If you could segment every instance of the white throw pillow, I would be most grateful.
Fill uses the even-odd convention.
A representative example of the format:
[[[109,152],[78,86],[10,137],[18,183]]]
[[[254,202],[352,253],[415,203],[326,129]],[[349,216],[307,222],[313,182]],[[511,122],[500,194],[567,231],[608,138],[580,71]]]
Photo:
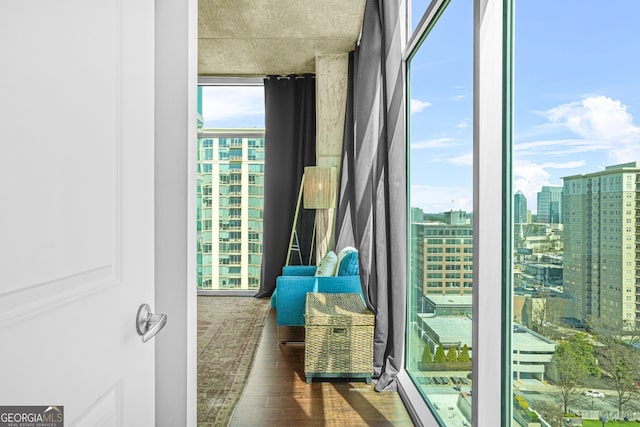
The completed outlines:
[[[337,256],[333,251],[329,251],[321,261],[316,270],[315,276],[334,276],[337,264]]]
[[[357,251],[354,247],[348,246],[344,248],[338,253],[337,258],[336,267],[334,272],[333,275],[337,275],[339,268],[340,264],[345,256],[352,252],[356,252]]]

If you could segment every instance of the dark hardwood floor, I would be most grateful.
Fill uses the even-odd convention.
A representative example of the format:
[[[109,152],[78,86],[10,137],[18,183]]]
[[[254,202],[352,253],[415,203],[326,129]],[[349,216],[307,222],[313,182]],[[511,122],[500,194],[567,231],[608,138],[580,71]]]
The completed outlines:
[[[249,379],[229,424],[233,427],[246,426],[256,427],[297,426],[414,426],[397,392],[375,392],[372,385],[368,385],[363,381],[355,381],[327,379],[314,379],[311,385],[306,383],[304,372],[304,345],[299,343],[278,344],[277,332],[275,320],[275,313],[272,309],[267,317],[263,333]],[[283,328],[281,334],[287,329]]]

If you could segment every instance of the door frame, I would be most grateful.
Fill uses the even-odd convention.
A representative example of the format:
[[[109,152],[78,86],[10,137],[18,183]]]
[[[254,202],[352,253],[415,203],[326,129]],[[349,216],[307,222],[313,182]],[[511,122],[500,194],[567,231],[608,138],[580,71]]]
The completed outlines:
[[[155,174],[154,178],[155,198],[155,312],[168,313],[168,321],[164,331],[156,337],[155,383],[155,409],[157,426],[195,426],[197,415],[196,395],[197,383],[196,338],[197,307],[196,288],[196,198],[197,84],[197,0],[156,0],[155,103]]]

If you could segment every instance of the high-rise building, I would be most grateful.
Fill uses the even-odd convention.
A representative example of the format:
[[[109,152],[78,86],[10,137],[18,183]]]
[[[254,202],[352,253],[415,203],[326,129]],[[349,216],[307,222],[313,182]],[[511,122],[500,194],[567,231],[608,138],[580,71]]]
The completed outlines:
[[[517,224],[527,223],[527,200],[525,195],[521,191],[517,191],[514,196],[514,223]]]
[[[422,209],[420,208],[413,207],[410,209],[411,221],[414,222],[422,222],[424,219],[424,213]]]
[[[197,197],[197,225],[198,289],[257,289],[259,285],[262,248],[263,181],[264,165],[264,129],[201,129],[198,136]]]
[[[420,304],[420,300],[424,294],[424,230],[427,223],[423,218],[416,218],[411,221],[410,226],[410,264],[410,285],[409,293],[414,296],[411,302],[415,312]]]
[[[563,188],[554,186],[543,186],[540,192],[537,193],[537,222],[542,223],[552,223],[556,224],[561,222],[562,214],[562,194]]]
[[[422,242],[412,242],[416,244],[422,243],[420,250],[422,261],[422,295],[439,294],[443,295],[452,294],[462,295],[472,293],[473,243],[473,231],[470,214],[464,212],[457,211],[445,213],[445,222],[427,222],[411,224],[416,237],[420,236]]]
[[[636,261],[640,256],[640,161],[607,167],[602,172],[564,177],[563,204],[564,250],[564,291],[572,300],[574,318],[581,320],[602,320],[609,324],[616,324],[629,328],[640,327],[640,285],[640,278],[636,269]]]

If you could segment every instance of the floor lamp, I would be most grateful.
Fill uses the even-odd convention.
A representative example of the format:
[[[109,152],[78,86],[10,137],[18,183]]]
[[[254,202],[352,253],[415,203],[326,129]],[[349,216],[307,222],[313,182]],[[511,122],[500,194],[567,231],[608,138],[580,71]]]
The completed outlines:
[[[337,171],[335,167],[319,166],[310,166],[306,167],[302,178],[296,206],[295,215],[290,237],[289,249],[287,254],[286,265],[289,265],[291,250],[297,250],[302,261],[299,243],[296,230],[301,200],[305,209],[329,209],[335,207],[337,178]],[[315,243],[316,222],[314,222],[311,246],[309,257],[309,263],[310,265]]]

